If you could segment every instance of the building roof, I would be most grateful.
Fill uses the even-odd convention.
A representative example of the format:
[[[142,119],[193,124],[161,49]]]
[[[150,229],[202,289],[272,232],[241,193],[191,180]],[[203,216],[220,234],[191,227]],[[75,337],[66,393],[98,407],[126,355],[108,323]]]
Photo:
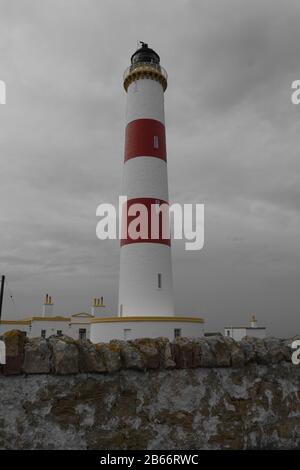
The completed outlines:
[[[68,322],[70,321],[70,317],[56,316],[46,316],[48,317],[40,316],[34,316],[33,318],[32,316],[32,321],[68,321]]]
[[[262,329],[266,329],[266,327],[257,327],[245,326],[237,327],[227,326],[223,328],[226,329],[246,329],[253,330],[258,329],[258,330]]]
[[[87,317],[92,318],[95,316],[93,315],[85,312],[81,312],[76,314],[71,315],[71,317]]]
[[[134,316],[122,317],[116,316],[114,317],[96,317],[90,321],[91,323],[95,323],[118,322],[145,322],[149,321],[166,322],[187,322],[204,323],[204,319],[197,317],[186,317],[180,316],[182,317],[170,316]]]
[[[30,325],[33,321],[38,321],[63,322],[72,322],[72,319],[81,318],[85,318],[91,322],[89,323],[98,323],[121,322],[145,322],[149,321],[164,322],[185,322],[204,323],[203,319],[199,317],[177,316],[154,316],[144,317],[140,316],[122,317],[117,316],[103,317],[96,317],[88,313],[82,312],[75,314],[71,315],[71,317],[57,316],[34,316],[29,318],[16,320],[4,320],[0,321],[0,324],[26,325]]]
[[[33,316],[28,318],[24,318],[16,320],[2,320],[1,319],[0,324],[12,324],[16,325],[20,324],[22,325],[26,324],[30,324],[34,321],[42,321],[63,322],[71,322],[73,317],[74,318],[94,318],[94,316],[88,313],[83,312],[71,315],[71,317],[67,317],[59,315],[53,316]]]

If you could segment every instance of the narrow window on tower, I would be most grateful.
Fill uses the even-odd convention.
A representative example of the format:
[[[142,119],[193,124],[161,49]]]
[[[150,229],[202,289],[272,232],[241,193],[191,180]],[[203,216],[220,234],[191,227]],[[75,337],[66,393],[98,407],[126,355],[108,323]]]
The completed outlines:
[[[42,338],[46,338],[46,330],[41,330],[41,336]]]
[[[159,141],[158,136],[155,135],[153,138],[153,145],[155,149],[158,149],[159,147]]]
[[[123,313],[123,304],[120,304],[119,310],[120,314],[120,317],[122,317]]]
[[[157,278],[157,283],[158,289],[161,289],[162,288],[162,284],[161,273],[158,273]]]

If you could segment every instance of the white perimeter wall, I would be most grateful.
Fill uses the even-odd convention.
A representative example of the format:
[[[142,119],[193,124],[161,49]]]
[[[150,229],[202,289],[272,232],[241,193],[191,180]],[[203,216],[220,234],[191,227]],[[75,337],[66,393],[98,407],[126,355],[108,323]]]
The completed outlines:
[[[107,342],[113,339],[117,339],[122,340],[126,339],[147,338],[167,337],[170,341],[174,339],[174,329],[181,329],[181,337],[189,337],[194,338],[203,336],[203,324],[199,323],[186,322],[176,322],[150,321],[146,322],[142,321],[127,321],[125,322],[119,322],[95,323],[91,324],[91,334],[90,338],[93,343]]]

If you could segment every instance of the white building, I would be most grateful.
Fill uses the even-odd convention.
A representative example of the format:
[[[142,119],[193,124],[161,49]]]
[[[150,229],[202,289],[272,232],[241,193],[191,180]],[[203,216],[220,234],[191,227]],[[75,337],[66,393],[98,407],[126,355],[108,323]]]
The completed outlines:
[[[80,313],[69,316],[71,317],[59,316],[46,317],[42,316],[35,316],[19,320],[2,320],[0,323],[0,333],[2,333],[15,329],[22,331],[30,338],[38,337],[42,337],[46,338],[52,335],[66,335],[76,339],[85,339],[90,337],[90,322],[93,317],[91,314],[85,313]]]
[[[265,338],[266,334],[266,327],[258,327],[257,325],[257,321],[255,316],[252,316],[250,323],[250,326],[238,327],[232,327],[234,326],[226,327],[224,329],[224,335],[228,337],[230,337],[237,341],[239,341],[246,336],[250,336],[262,339]]]
[[[47,294],[44,302],[41,316],[34,316],[18,320],[2,320],[0,323],[0,334],[9,331],[13,329],[17,329],[23,332],[30,338],[39,337],[43,337],[47,338],[52,335],[66,335],[76,339],[90,339],[90,331],[91,321],[100,315],[104,317],[108,315],[106,308],[103,301],[103,297],[98,299],[94,299],[90,313],[83,312],[74,314],[70,316],[63,316],[53,315],[53,309],[54,305],[50,296]]]
[[[154,337],[163,336],[172,339],[178,336],[193,336],[190,325],[197,323],[198,327],[197,336],[203,335],[202,326],[203,321],[200,319],[184,317],[176,317],[176,319],[168,317],[148,317],[145,319],[142,317],[127,317],[121,318],[116,316],[112,316],[103,301],[103,297],[94,299],[91,308],[91,313],[82,312],[74,314],[70,316],[61,316],[53,314],[54,304],[51,297],[46,295],[42,310],[42,315],[29,317],[16,320],[4,320],[0,321],[0,335],[11,330],[20,330],[30,338],[42,337],[47,338],[53,335],[66,335],[75,339],[89,339],[93,342],[107,342],[113,339],[131,339],[145,336],[144,323],[145,320],[147,324],[147,337]]]

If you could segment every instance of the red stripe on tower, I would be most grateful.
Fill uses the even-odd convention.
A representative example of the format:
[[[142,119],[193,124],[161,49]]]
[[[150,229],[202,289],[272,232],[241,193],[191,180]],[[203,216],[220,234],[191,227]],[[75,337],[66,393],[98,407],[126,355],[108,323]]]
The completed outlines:
[[[171,243],[170,238],[169,215],[169,206],[167,202],[160,199],[148,198],[134,198],[127,201],[122,208],[122,221],[121,242],[121,246],[133,243],[157,243],[170,246]]]
[[[165,128],[161,122],[153,119],[139,119],[131,122],[126,126],[125,145],[125,161],[129,160],[129,159],[141,156],[147,156],[159,158],[166,161],[166,151]]]

